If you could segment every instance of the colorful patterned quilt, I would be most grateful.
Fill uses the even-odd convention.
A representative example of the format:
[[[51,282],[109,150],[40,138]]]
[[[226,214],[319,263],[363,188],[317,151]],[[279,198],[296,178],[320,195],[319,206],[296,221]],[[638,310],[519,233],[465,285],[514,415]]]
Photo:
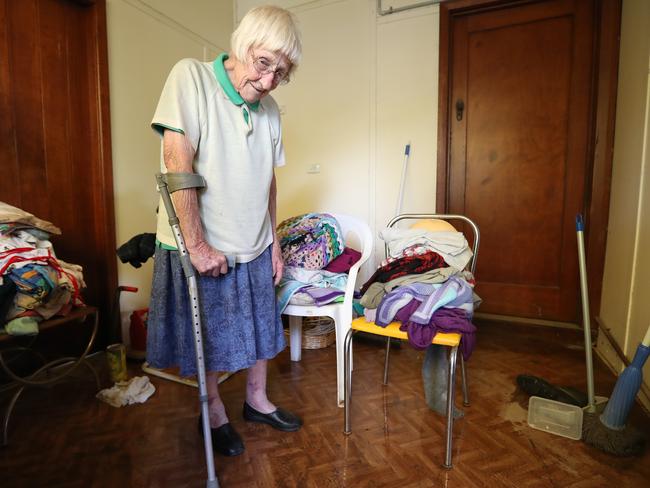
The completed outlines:
[[[333,216],[325,213],[309,213],[285,219],[278,225],[277,232],[285,265],[314,270],[322,269],[343,252],[344,244],[342,232],[338,223]]]

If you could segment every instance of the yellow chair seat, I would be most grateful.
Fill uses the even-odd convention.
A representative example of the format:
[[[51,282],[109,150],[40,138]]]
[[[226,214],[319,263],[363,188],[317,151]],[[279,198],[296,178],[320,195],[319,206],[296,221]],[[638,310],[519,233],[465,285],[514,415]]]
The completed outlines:
[[[361,331],[382,336],[406,340],[408,339],[407,333],[400,330],[400,322],[393,322],[385,327],[378,326],[373,322],[367,322],[365,317],[360,317],[352,321],[351,328],[354,330]],[[462,336],[458,333],[445,333],[439,332],[434,337],[431,343],[451,347],[455,347],[459,345]]]

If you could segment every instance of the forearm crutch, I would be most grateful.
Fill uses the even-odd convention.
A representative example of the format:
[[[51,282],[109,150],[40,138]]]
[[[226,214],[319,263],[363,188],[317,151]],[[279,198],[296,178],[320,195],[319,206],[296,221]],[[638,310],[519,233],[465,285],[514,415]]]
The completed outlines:
[[[200,307],[195,269],[191,263],[189,254],[187,250],[170,194],[178,190],[189,188],[203,188],[206,184],[202,176],[190,173],[170,173],[164,174],[158,173],[156,177],[158,189],[166,209],[177,246],[182,266],[187,282],[189,293],[191,314],[193,318],[193,330],[195,341],[195,347],[199,393],[199,398],[201,405],[201,417],[208,477],[206,488],[218,488],[219,484],[215,472],[213,450],[209,417],[205,367],[203,349]]]

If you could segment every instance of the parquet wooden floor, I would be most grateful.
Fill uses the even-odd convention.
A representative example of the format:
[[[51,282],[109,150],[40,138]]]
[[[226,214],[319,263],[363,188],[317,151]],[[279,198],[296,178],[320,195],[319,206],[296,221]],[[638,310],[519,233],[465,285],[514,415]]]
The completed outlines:
[[[356,342],[351,436],[342,435],[342,410],[335,406],[335,348],[304,351],[302,363],[292,363],[286,350],[270,364],[270,396],[277,404],[302,414],[306,426],[298,433],[279,433],[266,426],[244,422],[240,416],[246,376],[238,373],[222,384],[222,393],[232,421],[246,442],[246,453],[236,458],[215,457],[220,485],[225,488],[432,487],[650,487],[650,449],[641,457],[619,459],[598,451],[585,444],[531,429],[526,424],[527,397],[516,391],[515,378],[519,373],[537,374],[558,385],[569,385],[585,390],[584,354],[579,333],[485,322],[479,324],[478,346],[468,365],[471,406],[465,409],[466,416],[454,424],[454,470],[447,471],[441,467],[444,451],[444,419],[426,408],[420,374],[422,354],[406,346],[392,352],[389,386],[382,387],[383,349],[375,344]],[[51,389],[27,391],[19,401],[10,429],[10,446],[0,450],[0,487],[15,487],[205,487],[203,445],[196,426],[198,403],[194,388],[152,377],[158,391],[145,403],[117,409],[94,399],[94,383],[87,374],[75,382],[61,384]],[[610,395],[615,379],[596,359],[596,393]],[[650,436],[650,420],[636,405],[631,419]],[[131,375],[141,375],[137,364],[131,364]]]

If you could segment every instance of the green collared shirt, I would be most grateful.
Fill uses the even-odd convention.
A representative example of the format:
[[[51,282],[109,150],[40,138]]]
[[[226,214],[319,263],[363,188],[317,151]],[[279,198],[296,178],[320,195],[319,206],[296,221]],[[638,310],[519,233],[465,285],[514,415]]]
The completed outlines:
[[[246,105],[247,108],[254,111],[258,111],[260,102],[258,101],[252,104],[245,101],[233,86],[224,66],[224,61],[228,59],[229,57],[227,53],[222,53],[217,57],[213,63],[213,67],[215,75],[219,83],[228,97],[235,105],[239,106]],[[242,109],[244,118],[247,124],[249,123],[249,114],[247,109]]]

